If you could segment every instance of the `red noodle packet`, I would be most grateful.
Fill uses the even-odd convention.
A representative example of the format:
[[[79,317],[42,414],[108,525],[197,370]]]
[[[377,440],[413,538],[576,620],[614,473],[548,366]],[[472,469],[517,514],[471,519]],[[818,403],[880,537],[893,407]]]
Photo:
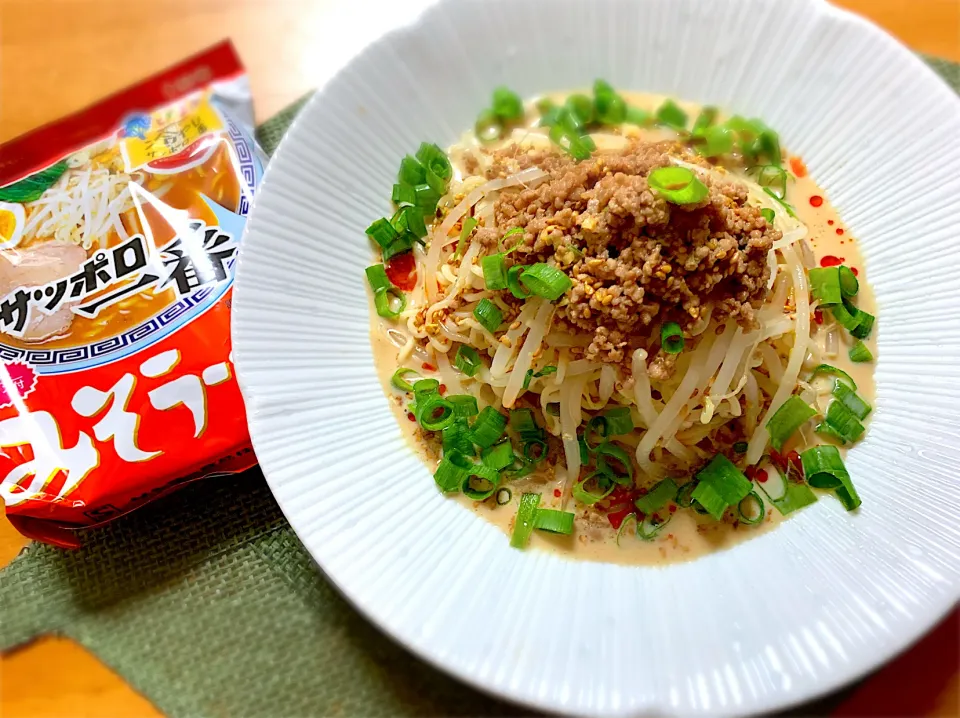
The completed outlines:
[[[0,146],[0,493],[11,521],[25,535],[69,548],[80,545],[72,530],[103,523],[199,477],[239,472],[254,465],[242,400],[231,363],[230,324],[231,291],[240,237],[266,161],[252,139],[252,105],[246,74],[230,43],[225,42],[93,106]]]

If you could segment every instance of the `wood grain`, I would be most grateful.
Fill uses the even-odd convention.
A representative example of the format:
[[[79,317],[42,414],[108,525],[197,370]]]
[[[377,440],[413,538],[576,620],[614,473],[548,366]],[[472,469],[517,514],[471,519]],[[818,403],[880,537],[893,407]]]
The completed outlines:
[[[76,110],[225,37],[231,37],[249,71],[259,121],[267,118],[311,89],[310,47],[314,31],[336,0],[154,0],[146,4],[125,4],[110,0],[0,0],[0,142]],[[0,714],[6,718],[36,718],[40,716],[153,717],[161,714],[88,652],[65,639],[43,639],[4,658],[0,670]],[[894,712],[900,714],[904,705],[914,705],[911,715],[960,716],[960,660],[957,655],[957,614],[927,639],[867,683],[841,711],[844,715],[888,715],[884,686],[896,685],[901,699],[921,687],[900,677],[936,663],[944,679],[925,687],[924,699],[901,704]],[[960,62],[960,0],[844,0],[835,3],[868,17],[915,50]],[[25,543],[5,520],[0,518],[0,565],[10,560]],[[55,683],[37,677],[57,675]]]

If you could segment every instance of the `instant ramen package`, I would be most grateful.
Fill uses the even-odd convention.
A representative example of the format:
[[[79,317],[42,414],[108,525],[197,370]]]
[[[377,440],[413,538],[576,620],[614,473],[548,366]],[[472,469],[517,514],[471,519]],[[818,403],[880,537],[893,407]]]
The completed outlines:
[[[230,327],[231,290],[239,240],[265,163],[252,138],[252,110],[247,77],[230,44],[224,43],[79,113],[0,145],[0,492],[10,521],[26,535],[68,547],[78,545],[72,529],[99,524],[133,509],[194,478],[243,470],[254,464],[242,401],[231,362]]]

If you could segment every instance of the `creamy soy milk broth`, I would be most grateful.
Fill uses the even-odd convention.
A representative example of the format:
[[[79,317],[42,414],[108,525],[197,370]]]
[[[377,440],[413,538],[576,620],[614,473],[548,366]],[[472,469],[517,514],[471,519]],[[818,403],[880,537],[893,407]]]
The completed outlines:
[[[551,468],[509,483],[513,498],[504,505],[497,505],[495,496],[478,503],[458,494],[461,504],[511,534],[521,493],[529,490],[542,494],[540,507],[576,510],[577,520],[572,535],[557,535],[534,530],[530,547],[553,551],[572,558],[631,564],[660,564],[691,559],[771,530],[784,518],[765,498],[766,516],[760,525],[746,526],[728,516],[720,522],[688,510],[678,510],[673,500],[662,511],[670,514],[669,523],[651,540],[639,540],[628,525],[619,540],[611,522],[601,515],[586,517],[563,492],[564,480]],[[791,173],[785,197],[809,232],[804,239],[817,267],[841,263],[855,270],[860,282],[856,306],[876,316],[874,297],[868,282],[867,268],[856,241],[823,192],[808,174],[800,159],[789,156],[785,166]],[[380,379],[398,423],[409,444],[433,473],[439,459],[439,442],[426,438],[407,409],[405,397],[390,385],[391,376],[397,367],[399,350],[395,323],[378,317],[371,304],[371,342]],[[859,395],[872,404],[874,392],[873,363],[853,363],[847,353],[854,340],[847,332],[837,332],[838,345],[833,356],[821,356],[820,360],[845,371],[856,381]],[[668,140],[677,137],[673,130],[624,126],[620,131],[597,133],[597,152],[616,151],[633,136],[648,141]],[[622,93],[630,105],[652,110],[660,105],[664,97],[634,93]],[[408,359],[403,365],[420,370],[421,376],[443,378],[434,363]],[[549,138],[532,134],[524,139],[524,147],[549,147]],[[462,170],[463,151],[456,147],[450,153],[455,168]],[[678,103],[693,118],[700,109],[690,103]],[[864,342],[876,357],[876,331]],[[830,323],[829,312],[818,312],[814,318]],[[785,453],[799,443],[799,435],[783,448]],[[638,443],[636,437],[625,437],[624,443],[632,447]],[[518,130],[502,144],[513,142],[522,131]],[[565,95],[550,96],[559,103]]]

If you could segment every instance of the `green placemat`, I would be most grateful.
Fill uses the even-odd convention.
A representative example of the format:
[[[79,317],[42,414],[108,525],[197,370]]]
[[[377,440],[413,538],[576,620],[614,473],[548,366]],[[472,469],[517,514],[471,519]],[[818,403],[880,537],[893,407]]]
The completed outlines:
[[[68,636],[92,651],[167,715],[182,718],[419,715],[517,715],[522,711],[469,689],[411,656],[356,613],[323,577],[286,522],[257,469],[235,477],[198,482],[99,529],[84,532],[84,549],[70,553],[34,543],[0,573],[0,649],[7,650],[46,633]],[[303,103],[303,99],[262,125],[257,135],[266,151],[271,153]],[[826,714],[849,690],[791,712],[797,715]],[[954,88],[960,90],[960,65],[927,59]]]

